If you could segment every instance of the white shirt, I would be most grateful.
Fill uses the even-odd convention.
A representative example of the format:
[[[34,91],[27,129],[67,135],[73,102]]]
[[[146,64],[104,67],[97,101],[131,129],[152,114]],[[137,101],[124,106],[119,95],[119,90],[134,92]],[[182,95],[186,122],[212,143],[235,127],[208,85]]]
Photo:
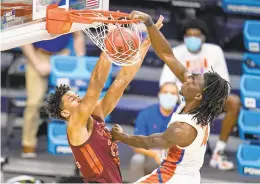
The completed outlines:
[[[210,126],[208,125],[202,127],[200,124],[197,124],[197,119],[192,117],[194,116],[193,115],[187,114],[180,114],[180,113],[185,106],[185,102],[183,102],[172,116],[168,126],[175,123],[176,122],[183,122],[188,124],[196,129],[197,133],[197,135],[193,142],[189,145],[190,146],[184,147],[174,146],[168,150],[168,153],[166,159],[165,157],[166,162],[171,162],[172,164],[176,164],[176,168],[175,173],[178,174],[187,175],[192,176],[197,174],[203,165],[205,152],[206,150],[206,146],[210,132]]]
[[[224,56],[223,50],[217,45],[205,43],[202,46],[201,51],[195,54],[189,52],[185,44],[182,44],[174,48],[173,47],[173,52],[178,61],[180,61],[190,72],[198,74],[198,73],[202,74],[212,69],[216,72],[223,78],[229,82],[229,75],[226,63]],[[180,88],[181,84],[178,80],[177,78],[168,67],[165,63],[162,72],[160,79],[160,86],[167,82],[176,82],[179,88]]]

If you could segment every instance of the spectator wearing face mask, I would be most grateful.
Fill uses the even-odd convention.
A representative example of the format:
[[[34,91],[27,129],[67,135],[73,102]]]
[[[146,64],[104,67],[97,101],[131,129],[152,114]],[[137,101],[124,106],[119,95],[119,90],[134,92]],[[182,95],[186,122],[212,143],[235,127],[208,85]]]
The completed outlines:
[[[141,111],[138,116],[135,123],[135,127],[134,134],[137,135],[142,135],[147,136],[151,134],[164,132],[165,131],[173,113],[177,109],[179,102],[179,98],[178,89],[176,84],[171,82],[167,82],[167,83],[160,85],[160,90],[158,94],[159,100],[159,104],[155,104],[148,107]],[[160,163],[163,152],[158,150],[134,149],[135,153],[131,160],[130,168],[129,172],[131,181],[129,182],[133,182],[142,177],[150,173],[158,167],[158,163]]]
[[[192,73],[198,74],[202,74],[213,68],[220,76],[229,81],[229,75],[226,63],[222,49],[217,45],[206,43],[205,42],[207,38],[208,32],[206,25],[203,21],[196,19],[190,19],[184,22],[182,34],[183,32],[184,43],[174,48],[173,49],[174,54],[177,59]],[[222,127],[219,138],[215,147],[214,152],[210,161],[210,166],[217,169],[222,170],[230,170],[234,169],[234,164],[230,161],[228,161],[224,153],[227,141],[233,129],[236,124],[240,108],[240,100],[238,96],[230,94],[227,99],[225,104],[226,114],[224,119],[222,122]],[[160,79],[160,83],[162,84],[168,81],[173,81],[177,83],[179,88],[181,84],[176,77],[170,70],[166,65],[164,65]]]

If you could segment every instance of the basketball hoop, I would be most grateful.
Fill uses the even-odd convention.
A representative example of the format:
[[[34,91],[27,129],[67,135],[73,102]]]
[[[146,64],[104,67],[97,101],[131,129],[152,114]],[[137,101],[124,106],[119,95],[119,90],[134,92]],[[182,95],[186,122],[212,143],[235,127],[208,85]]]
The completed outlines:
[[[61,8],[57,8],[57,5],[50,5],[47,9],[46,24],[46,28],[49,33],[54,34],[61,34],[68,33],[73,23],[88,24],[92,24],[92,26],[83,30],[87,35],[106,55],[109,60],[115,64],[121,66],[128,66],[132,65],[140,60],[139,53],[141,42],[141,34],[137,26],[140,20],[135,19],[130,21],[129,14],[120,12],[109,11],[99,10],[71,10],[67,11]]]

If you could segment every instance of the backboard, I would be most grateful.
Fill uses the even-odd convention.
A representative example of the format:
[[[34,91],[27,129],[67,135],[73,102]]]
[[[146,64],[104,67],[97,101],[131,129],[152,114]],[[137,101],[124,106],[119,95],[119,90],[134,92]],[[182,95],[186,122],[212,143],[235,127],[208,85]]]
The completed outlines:
[[[46,23],[45,19],[46,15],[46,9],[48,5],[53,4],[57,4],[61,7],[67,9],[86,9],[109,10],[109,0],[1,0],[1,34],[0,32],[1,45],[0,49],[2,51],[43,40],[46,40],[55,38],[60,35],[55,35],[49,34],[46,30]],[[80,24],[74,23],[70,31],[73,32],[84,29],[92,25],[86,24]]]

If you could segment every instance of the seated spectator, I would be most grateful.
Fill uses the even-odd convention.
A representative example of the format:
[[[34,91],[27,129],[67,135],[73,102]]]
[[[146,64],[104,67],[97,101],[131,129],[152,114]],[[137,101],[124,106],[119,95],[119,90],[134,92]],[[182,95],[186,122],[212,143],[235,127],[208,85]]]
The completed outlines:
[[[50,60],[51,56],[56,55],[69,55],[70,51],[67,47],[72,36],[73,36],[74,45],[74,49],[77,56],[85,56],[85,40],[82,31],[71,34],[67,34],[56,38],[55,39],[37,42],[33,44],[23,45],[22,50],[28,62],[27,63],[25,76],[26,84],[27,99],[26,106],[24,112],[24,121],[22,135],[22,146],[23,148],[21,156],[25,158],[31,158],[36,156],[37,136],[36,136],[40,119],[40,108],[43,103],[44,98],[48,88],[48,76],[50,72]]]
[[[179,98],[178,89],[175,83],[168,82],[160,86],[160,91],[158,94],[159,100],[159,104],[154,104],[141,111],[138,116],[135,123],[135,127],[134,134],[137,135],[143,135],[147,136],[151,134],[164,132],[165,131],[173,113],[177,108],[179,103]],[[135,153],[131,160],[129,174],[132,183],[133,182],[142,177],[150,173],[158,167],[158,163],[162,160],[160,155],[162,152],[158,150],[152,150],[138,149],[134,148]]]
[[[200,73],[201,74],[206,72],[212,68],[216,72],[222,77],[228,81],[229,81],[229,75],[223,51],[219,46],[212,44],[205,43],[208,33],[206,25],[203,21],[196,19],[190,19],[185,22],[183,29],[183,33],[184,43],[172,49],[176,58],[186,66],[189,71],[196,74]],[[231,94],[227,97],[225,109],[226,109],[226,114],[224,119],[222,122],[222,128],[220,134],[219,140],[217,142],[214,152],[210,161],[210,166],[217,169],[222,170],[230,170],[234,169],[234,164],[226,159],[226,157],[224,153],[227,141],[233,129],[236,124],[240,108],[240,100],[238,96]],[[161,76],[160,83],[164,83],[168,81],[174,81],[178,84],[178,88],[180,83],[176,77],[165,64]]]

